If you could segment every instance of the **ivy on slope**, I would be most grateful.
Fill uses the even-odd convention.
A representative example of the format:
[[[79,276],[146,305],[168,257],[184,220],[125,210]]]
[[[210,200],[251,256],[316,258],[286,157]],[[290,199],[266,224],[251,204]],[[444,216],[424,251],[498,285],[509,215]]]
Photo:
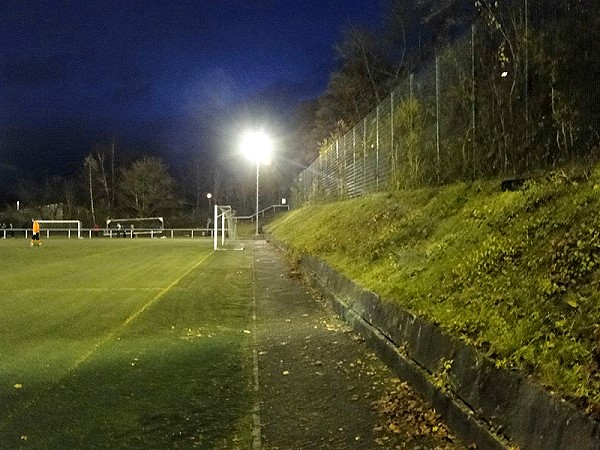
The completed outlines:
[[[502,193],[499,182],[460,184],[440,188],[380,194],[329,204],[307,206],[285,215],[269,226],[268,230],[298,253],[304,252],[320,257],[365,287],[378,293],[387,301],[396,302],[414,313],[425,317],[489,355],[499,367],[515,369],[534,376],[538,381],[596,415],[600,414],[600,179],[600,169],[573,177],[563,173],[528,182],[523,190]]]

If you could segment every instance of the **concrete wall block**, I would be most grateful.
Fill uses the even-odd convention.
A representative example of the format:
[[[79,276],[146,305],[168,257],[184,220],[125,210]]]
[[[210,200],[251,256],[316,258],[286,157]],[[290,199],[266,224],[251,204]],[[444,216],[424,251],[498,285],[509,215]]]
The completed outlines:
[[[496,368],[492,361],[480,354],[474,349],[460,342],[460,346],[457,350],[453,365],[450,373],[455,381],[455,387],[457,394],[495,426],[498,426],[507,431],[512,428],[512,419],[515,407],[515,397],[523,380],[518,374],[502,369]]]
[[[429,335],[429,340],[426,347],[423,348],[422,354],[418,355],[418,362],[432,372],[440,371],[443,361],[453,361],[456,348],[456,341],[444,334],[440,328],[436,325],[423,321],[422,329],[427,329],[427,335]]]
[[[493,362],[474,348],[446,335],[438,326],[431,324],[396,305],[386,302],[373,293],[360,288],[325,264],[312,258],[303,258],[303,268],[317,276],[310,275],[311,282],[319,283],[322,290],[326,291],[336,311],[361,334],[384,362],[426,399],[440,412],[450,426],[466,440],[478,443],[478,448],[503,448],[503,444],[486,427],[493,429],[507,436],[522,449],[543,450],[600,450],[600,424],[572,405],[555,397],[539,386],[512,371],[496,368]],[[431,375],[439,372],[442,360],[453,360],[448,372],[449,384],[445,387],[452,390],[452,394],[436,390],[430,381]]]
[[[366,289],[361,289],[357,296],[356,300],[355,305],[356,310],[361,314],[364,319],[370,323],[374,321],[373,317],[377,314],[378,306],[380,302],[379,296],[372,292]]]
[[[414,359],[421,364],[421,361],[427,360],[427,352],[431,345],[431,328],[427,326],[425,322],[417,317],[412,321],[407,323],[406,338],[406,345],[408,354]]]
[[[572,413],[568,420],[564,422],[558,448],[565,449],[584,449],[582,450],[600,449],[600,424],[596,423],[591,423],[587,416],[578,411]],[[593,442],[593,446],[589,445]]]
[[[437,391],[431,402],[436,410],[444,419],[450,428],[458,433],[465,442],[476,444],[476,449],[495,450],[504,450],[509,447],[508,442],[490,432],[486,424],[479,421],[477,417],[473,415],[471,411],[466,408],[461,407],[459,403],[452,401],[441,392]]]
[[[454,340],[444,334],[437,325],[432,324],[421,318],[413,317],[405,322],[405,331],[404,335],[405,341],[409,355],[422,366],[433,373],[439,371],[444,360],[452,360],[454,356],[456,345]]]
[[[369,325],[357,319],[354,323],[354,329],[365,337],[366,344],[374,349],[384,363],[389,367],[416,392],[433,406],[455,432],[466,442],[475,443],[478,448],[489,450],[500,450],[506,448],[505,442],[498,440],[496,436],[489,432],[484,424],[479,423],[469,410],[449,396],[435,388],[430,379],[430,374],[409,358],[398,351],[395,345],[379,332]]]
[[[372,320],[370,322],[381,331],[388,336],[388,338],[398,346],[403,346],[405,343],[404,333],[405,323],[408,317],[404,312],[400,312],[396,306],[387,303],[383,303],[378,299],[377,304],[372,306],[369,311],[370,316]]]
[[[570,404],[555,397],[531,382],[523,382],[516,396],[517,400],[517,406],[514,410],[512,436],[526,448],[552,450],[560,450],[570,448],[581,450],[600,450],[600,426]]]

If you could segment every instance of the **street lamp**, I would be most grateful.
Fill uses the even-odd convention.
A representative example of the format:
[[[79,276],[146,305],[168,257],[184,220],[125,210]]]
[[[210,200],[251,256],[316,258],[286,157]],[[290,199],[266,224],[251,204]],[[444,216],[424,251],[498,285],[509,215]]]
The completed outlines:
[[[259,226],[258,222],[259,210],[259,171],[260,164],[269,164],[271,159],[272,147],[272,141],[263,131],[252,131],[245,133],[242,139],[241,146],[242,151],[248,159],[256,164],[256,208],[255,212],[256,218],[256,236],[259,236]]]

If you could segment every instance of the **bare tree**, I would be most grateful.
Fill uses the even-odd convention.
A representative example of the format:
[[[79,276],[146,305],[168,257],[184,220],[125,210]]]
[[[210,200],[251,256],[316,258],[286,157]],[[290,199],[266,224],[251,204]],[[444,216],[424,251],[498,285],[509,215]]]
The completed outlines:
[[[95,175],[98,170],[98,166],[96,161],[93,155],[89,154],[84,161],[84,166],[86,170],[88,188],[90,203],[90,210],[92,217],[92,221],[95,225],[96,221],[96,216],[94,202],[94,181]]]
[[[111,149],[111,186],[110,207],[111,212],[115,205],[116,180],[115,175],[115,145],[116,147],[115,139],[112,139],[110,147]]]
[[[109,184],[106,170],[105,165],[106,156],[105,153],[99,150],[96,150],[96,155],[98,171],[98,178],[102,187],[103,187],[105,195],[109,204],[109,212],[110,210],[110,201],[111,197],[109,188]]]
[[[124,200],[128,206],[140,217],[145,217],[156,213],[162,209],[173,208],[175,180],[169,175],[166,165],[158,158],[146,156],[139,160],[134,162],[130,167],[122,170],[121,192]]]

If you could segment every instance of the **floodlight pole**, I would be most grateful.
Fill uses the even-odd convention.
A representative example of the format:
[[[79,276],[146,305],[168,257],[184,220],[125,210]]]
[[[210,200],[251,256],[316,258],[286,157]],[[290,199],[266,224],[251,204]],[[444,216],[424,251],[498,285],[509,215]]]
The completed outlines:
[[[256,229],[255,236],[259,236],[259,183],[259,171],[260,163],[257,159],[256,164]]]
[[[259,131],[257,132],[250,132],[246,133],[242,142],[242,149],[250,160],[256,163],[256,199],[255,218],[256,222],[255,235],[259,237],[259,192],[260,166],[261,162],[267,164],[269,163],[271,150],[272,145],[269,138],[263,132]]]

